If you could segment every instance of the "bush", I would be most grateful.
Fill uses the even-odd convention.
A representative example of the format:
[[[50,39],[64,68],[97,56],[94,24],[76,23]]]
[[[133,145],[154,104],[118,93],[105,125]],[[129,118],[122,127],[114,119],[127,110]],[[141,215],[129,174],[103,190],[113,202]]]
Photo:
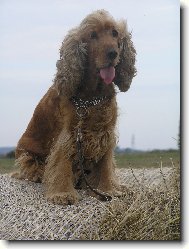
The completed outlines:
[[[10,151],[10,152],[6,154],[6,158],[15,158],[15,151]]]

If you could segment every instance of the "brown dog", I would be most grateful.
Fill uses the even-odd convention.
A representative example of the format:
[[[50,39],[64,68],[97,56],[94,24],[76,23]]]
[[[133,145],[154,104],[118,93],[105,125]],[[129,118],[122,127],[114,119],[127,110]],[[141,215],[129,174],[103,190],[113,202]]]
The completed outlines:
[[[13,175],[20,179],[27,179],[35,182],[39,182],[43,181],[45,185],[47,198],[51,201],[58,204],[72,204],[78,201],[79,196],[76,190],[77,187],[86,187],[81,171],[80,164],[82,155],[82,162],[87,180],[90,184],[94,188],[112,195],[120,195],[119,185],[115,177],[115,164],[113,155],[113,151],[116,143],[115,128],[117,116],[117,108],[114,84],[118,86],[120,90],[124,92],[129,89],[132,79],[136,75],[135,62],[135,56],[136,52],[131,39],[131,35],[127,30],[126,21],[116,22],[105,10],[100,10],[88,15],[77,28],[72,29],[65,38],[60,49],[60,59],[57,63],[57,71],[53,85],[41,100],[35,110],[32,118],[25,132],[19,141],[16,150],[16,162],[20,167],[20,172]],[[78,142],[81,147],[78,151]]]

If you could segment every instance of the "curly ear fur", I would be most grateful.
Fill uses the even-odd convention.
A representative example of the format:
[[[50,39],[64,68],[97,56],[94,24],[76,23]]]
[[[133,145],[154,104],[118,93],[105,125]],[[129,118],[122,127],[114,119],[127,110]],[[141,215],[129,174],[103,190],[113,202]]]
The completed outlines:
[[[114,80],[114,83],[119,87],[120,91],[124,92],[128,90],[131,84],[133,77],[136,76],[135,60],[136,52],[132,40],[131,42],[132,35],[131,37],[131,33],[128,32],[126,22],[123,20],[118,23],[118,24],[120,36],[120,59],[119,63],[116,67],[116,76]]]
[[[75,91],[82,80],[84,73],[86,59],[87,53],[87,44],[82,42],[79,36],[79,28],[76,28],[71,30],[65,38],[62,44],[60,51],[60,60],[58,60],[56,65],[57,67],[57,71],[54,82],[55,89],[57,90],[59,94],[68,95],[70,96],[74,94]]]

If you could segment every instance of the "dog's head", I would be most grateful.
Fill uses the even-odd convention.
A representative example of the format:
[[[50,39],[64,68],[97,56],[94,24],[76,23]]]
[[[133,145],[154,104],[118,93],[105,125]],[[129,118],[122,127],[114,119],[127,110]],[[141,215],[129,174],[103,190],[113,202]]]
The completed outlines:
[[[56,75],[55,84],[62,93],[74,94],[75,89],[84,81],[86,70],[91,77],[95,77],[96,81],[101,80],[104,84],[108,85],[114,82],[119,88],[123,92],[127,91],[130,86],[133,77],[136,75],[135,60],[136,51],[131,40],[131,34],[128,32],[126,22],[124,21],[117,22],[111,17],[107,11],[102,10],[96,11],[86,17],[77,28],[71,30],[64,40],[60,52],[60,59],[57,63],[58,70]]]

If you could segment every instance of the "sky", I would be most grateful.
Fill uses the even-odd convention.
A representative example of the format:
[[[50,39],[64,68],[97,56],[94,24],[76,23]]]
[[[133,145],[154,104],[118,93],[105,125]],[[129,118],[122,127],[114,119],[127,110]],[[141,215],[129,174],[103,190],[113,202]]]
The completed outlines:
[[[160,0],[156,1],[148,0],[97,0],[93,1],[85,0],[13,0],[0,0],[0,121],[0,146],[15,146],[28,125],[37,104],[52,84],[56,71],[56,62],[59,58],[59,48],[68,30],[78,25],[86,15],[97,9],[107,9],[115,19],[127,19],[129,31],[132,31],[133,40],[137,53],[136,59],[137,75],[133,80],[131,87],[126,93],[118,93],[117,98],[119,109],[117,132],[119,136],[118,146],[122,148],[131,147],[144,150],[177,148],[177,141],[179,129],[180,111],[180,2],[176,0]],[[134,142],[131,141],[134,136]]]

